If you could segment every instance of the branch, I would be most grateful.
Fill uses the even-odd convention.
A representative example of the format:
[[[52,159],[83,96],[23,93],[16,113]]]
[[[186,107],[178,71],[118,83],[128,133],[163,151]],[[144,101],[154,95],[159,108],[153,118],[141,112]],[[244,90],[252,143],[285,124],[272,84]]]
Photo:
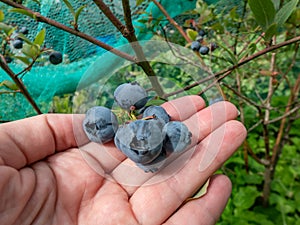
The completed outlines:
[[[106,4],[101,0],[93,0],[94,2],[98,7],[104,14],[112,23],[121,33],[124,36],[126,36],[128,32],[128,30],[124,24],[116,17]]]
[[[36,20],[39,22],[45,23],[67,32],[90,42],[106,50],[111,52],[116,55],[132,62],[136,62],[136,58],[124,52],[120,51],[105,43],[100,41],[95,38],[88,35],[84,33],[64,25],[56,21],[49,18],[43,16],[39,13],[32,10],[22,5],[9,0],[2,0],[0,1],[4,3],[15,8],[19,8],[22,9],[35,16]]]
[[[42,114],[42,113],[38,106],[26,88],[24,84],[21,79],[18,78],[14,73],[7,65],[5,61],[4,55],[0,54],[0,65],[3,70],[7,73],[19,88],[21,92],[33,107],[38,114]]]
[[[276,165],[278,157],[280,144],[283,136],[286,119],[288,117],[283,117],[281,121],[281,122],[274,147],[273,148],[273,152],[271,161],[274,166]],[[297,97],[300,90],[300,74],[299,74],[294,86],[292,90],[291,89],[291,94],[289,99],[288,102],[288,106],[286,107],[285,114],[287,114],[291,111],[290,107]]]
[[[136,37],[134,28],[132,22],[130,5],[128,0],[122,0],[122,4],[124,13],[124,18],[128,32],[124,37],[128,40],[135,52],[138,60],[137,63],[143,70],[146,74],[151,82],[152,86],[158,95],[159,96],[165,98],[163,89],[162,88],[160,84],[154,71],[149,62],[146,58],[143,50],[141,46],[138,41],[137,37]]]
[[[170,23],[175,27],[188,43],[192,42],[191,41],[191,40],[184,31],[178,24],[168,13],[160,3],[156,0],[152,0],[152,1],[160,10],[165,16]]]
[[[244,59],[240,60],[237,64],[226,69],[218,72],[214,74],[208,76],[185,87],[181,89],[176,91],[177,92],[168,93],[167,96],[171,96],[188,90],[193,88],[200,84],[204,83],[213,79],[217,79],[209,86],[211,87],[223,79],[227,76],[234,70],[251,61],[261,56],[280,48],[300,41],[300,35],[296,37],[288,40],[272,46],[266,48]],[[207,89],[206,87],[205,92]]]

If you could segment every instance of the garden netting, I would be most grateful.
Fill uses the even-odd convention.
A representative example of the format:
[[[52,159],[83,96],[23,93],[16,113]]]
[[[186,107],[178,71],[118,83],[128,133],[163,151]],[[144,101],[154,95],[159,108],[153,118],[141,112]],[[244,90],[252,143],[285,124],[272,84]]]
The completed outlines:
[[[78,86],[83,87],[97,80],[100,80],[104,73],[112,69],[118,64],[125,62],[112,54],[107,54],[107,52],[94,44],[44,23],[40,23],[31,18],[21,14],[7,12],[11,8],[0,2],[0,8],[5,14],[5,23],[13,24],[19,27],[26,26],[29,30],[28,38],[33,39],[44,27],[46,30],[46,37],[44,45],[57,51],[63,52],[64,62],[58,65],[53,65],[49,63],[36,63],[29,72],[24,75],[23,80],[26,87],[43,112],[48,112],[54,95],[61,95],[67,93],[71,93],[77,90]],[[99,10],[92,1],[86,0],[79,1],[69,0],[75,10],[84,5],[86,6],[80,15],[79,22],[79,30],[100,40],[116,48],[126,45],[127,41],[117,30],[105,16]],[[34,110],[21,93],[14,94],[1,94],[0,115],[0,121],[20,119],[35,114]],[[160,10],[151,2],[145,1],[137,7],[136,0],[132,0],[131,3],[133,21],[138,39],[144,41],[150,40],[153,36],[153,30],[148,30],[143,20],[148,19],[150,15],[154,18],[160,18],[164,17]],[[23,1],[23,5],[37,12],[46,17],[51,18],[63,24],[71,26],[72,15],[63,1],[55,0],[41,0],[39,1]],[[195,8],[196,1],[176,0],[161,0],[160,2],[167,11],[173,18],[181,15],[182,13]],[[106,0],[105,2],[116,16],[123,22],[123,13],[121,0]],[[25,67],[20,63],[12,63],[8,65],[16,72],[20,71]],[[10,80],[9,76],[1,69],[0,74],[0,82],[6,80]],[[163,19],[160,23],[165,26],[169,21]],[[83,76],[87,77],[84,82],[81,82]],[[208,3],[214,3],[218,0],[212,1],[208,1]],[[92,75],[92,79],[88,78]]]

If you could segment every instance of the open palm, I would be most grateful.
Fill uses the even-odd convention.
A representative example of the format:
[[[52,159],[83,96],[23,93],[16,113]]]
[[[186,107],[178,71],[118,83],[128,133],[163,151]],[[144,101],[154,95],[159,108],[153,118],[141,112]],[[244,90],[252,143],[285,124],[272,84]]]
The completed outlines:
[[[231,190],[231,183],[224,175],[211,176],[230,156],[244,140],[246,132],[242,124],[234,120],[238,114],[236,108],[228,102],[220,102],[206,108],[203,100],[196,96],[188,96],[165,103],[164,107],[174,120],[181,120],[188,126],[193,135],[189,150],[157,173],[145,173],[137,167],[119,151],[115,147],[112,142],[102,146],[94,143],[89,143],[81,128],[83,115],[60,115],[50,114],[35,117],[0,125],[0,212],[1,224],[91,224],[115,224],[214,224],[224,209]],[[210,177],[212,178],[206,195],[198,199],[182,204]]]

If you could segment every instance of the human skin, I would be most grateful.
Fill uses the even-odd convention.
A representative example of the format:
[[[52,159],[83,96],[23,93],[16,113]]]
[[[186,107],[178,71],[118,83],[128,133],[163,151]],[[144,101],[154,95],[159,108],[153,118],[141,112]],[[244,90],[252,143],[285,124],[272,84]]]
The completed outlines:
[[[89,225],[100,224],[127,225],[144,224],[148,225],[169,224],[200,224],[206,225],[215,224],[223,211],[231,192],[231,182],[225,175],[212,175],[232,155],[245,139],[246,131],[243,125],[236,120],[238,112],[234,105],[228,102],[220,102],[205,108],[204,100],[197,96],[187,96],[167,102],[163,106],[173,120],[179,120],[184,122],[192,133],[192,144],[188,147],[193,150],[191,157],[178,169],[168,177],[163,180],[158,179],[164,174],[164,169],[157,173],[145,173],[138,168],[133,167],[129,159],[116,149],[112,142],[103,145],[103,155],[93,155],[95,151],[88,149],[94,145],[89,142],[82,129],[81,125],[84,115],[57,114],[46,114],[0,125],[0,216],[2,225],[19,224],[60,224],[69,225],[80,224]],[[182,204],[188,198],[200,187],[206,182],[211,177],[207,193],[198,199]],[[130,177],[132,184],[124,182],[124,178],[133,172],[139,175]],[[89,157],[97,162],[97,167],[93,167]],[[98,152],[101,152],[101,145],[97,144]]]

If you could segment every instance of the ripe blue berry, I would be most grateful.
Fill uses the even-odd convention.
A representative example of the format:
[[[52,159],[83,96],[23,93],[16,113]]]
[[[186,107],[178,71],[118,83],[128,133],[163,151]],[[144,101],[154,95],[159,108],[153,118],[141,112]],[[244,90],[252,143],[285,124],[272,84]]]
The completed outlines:
[[[184,151],[187,146],[191,143],[191,137],[192,135],[185,124],[179,121],[171,121],[165,125],[163,129],[163,133],[165,136],[163,147],[166,152],[171,153],[175,152],[178,153]]]
[[[162,121],[164,124],[169,122],[170,121],[170,117],[167,113],[164,108],[160,106],[153,105],[148,107],[147,107],[143,113],[143,118],[151,116],[153,116],[158,119]]]
[[[114,93],[114,98],[117,104],[122,108],[126,110],[133,110],[140,109],[144,107],[148,100],[148,96],[146,90],[142,87],[136,82],[132,82],[134,83],[126,83],[119,85],[116,89]]]
[[[205,31],[201,29],[200,31],[199,29],[198,35],[203,37],[204,35],[205,37],[206,33]]]
[[[21,30],[20,28],[19,33],[21,33],[25,35],[27,35],[29,33],[29,29],[28,31],[27,27],[21,27]]]
[[[105,143],[110,141],[113,139],[116,132],[118,128],[118,123],[116,115],[109,109],[105,107],[101,106],[96,106],[89,109],[86,113],[86,114],[85,118],[83,122],[83,127],[86,134],[90,141],[100,143]]]
[[[23,46],[23,41],[19,39],[17,39],[13,41],[13,47],[16,49],[21,49]]]
[[[193,41],[191,44],[191,49],[194,51],[199,51],[199,50],[201,46],[199,42],[197,41]]]
[[[146,164],[151,162],[158,157],[162,150],[163,138],[162,132],[158,123],[157,120],[136,120],[119,128],[115,136],[115,145],[129,158],[136,163]]]
[[[209,48],[206,46],[201,46],[200,50],[199,48],[199,53],[203,55],[207,55],[209,52]]]
[[[62,54],[60,52],[54,51],[50,53],[49,58],[50,63],[54,64],[55,65],[60,64],[63,60]]]

